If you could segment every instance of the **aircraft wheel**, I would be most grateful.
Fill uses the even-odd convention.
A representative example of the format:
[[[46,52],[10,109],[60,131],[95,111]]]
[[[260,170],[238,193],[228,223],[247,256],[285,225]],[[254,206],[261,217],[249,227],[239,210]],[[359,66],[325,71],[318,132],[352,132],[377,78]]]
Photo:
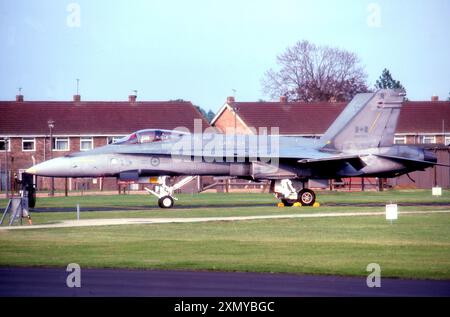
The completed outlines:
[[[163,196],[165,197],[161,197],[158,201],[158,204],[160,208],[172,208],[174,204],[174,201],[172,197],[168,196]]]
[[[298,194],[299,197],[298,200],[302,205],[303,206],[310,206],[314,205],[316,198],[314,191],[304,188],[306,189],[302,189]]]

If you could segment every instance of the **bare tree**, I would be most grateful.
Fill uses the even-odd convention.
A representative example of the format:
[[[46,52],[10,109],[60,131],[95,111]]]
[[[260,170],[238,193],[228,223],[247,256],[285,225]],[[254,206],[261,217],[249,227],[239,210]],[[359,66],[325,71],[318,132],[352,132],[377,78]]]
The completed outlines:
[[[264,92],[272,98],[277,98],[282,95],[288,96],[292,100],[309,102],[314,101],[327,101],[331,100],[342,101],[350,100],[356,93],[368,91],[366,80],[367,76],[356,54],[341,49],[324,46],[317,46],[307,41],[299,41],[294,46],[288,47],[285,52],[277,57],[278,71],[271,69],[266,72],[262,82]]]

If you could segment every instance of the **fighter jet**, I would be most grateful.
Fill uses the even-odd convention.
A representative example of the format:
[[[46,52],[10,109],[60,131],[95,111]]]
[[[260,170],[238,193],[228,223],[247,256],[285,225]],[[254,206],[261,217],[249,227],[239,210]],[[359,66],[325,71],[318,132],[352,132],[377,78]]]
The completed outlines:
[[[315,203],[316,195],[307,185],[309,179],[334,179],[346,177],[372,177],[389,178],[438,165],[435,154],[420,147],[400,145],[393,145],[394,134],[405,94],[402,90],[383,89],[372,93],[357,94],[320,139],[275,135],[271,134],[241,135],[210,133],[192,133],[188,131],[176,130],[172,131],[155,129],[141,130],[133,133],[115,143],[84,152],[75,153],[38,164],[28,169],[25,173],[50,177],[116,177],[121,180],[139,183],[155,184],[154,189],[146,188],[148,192],[158,197],[158,203],[161,208],[171,208],[174,204],[174,191],[184,185],[196,176],[208,175],[213,176],[227,176],[258,181],[269,180],[271,184],[271,192],[287,206],[299,203],[304,206],[310,206]],[[171,176],[186,176],[177,184],[169,185],[167,181]]]

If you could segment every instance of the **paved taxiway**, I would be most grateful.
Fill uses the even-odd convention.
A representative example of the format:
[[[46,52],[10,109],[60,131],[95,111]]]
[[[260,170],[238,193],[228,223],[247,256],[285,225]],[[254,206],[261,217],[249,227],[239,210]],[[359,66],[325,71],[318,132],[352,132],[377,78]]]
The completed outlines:
[[[367,288],[365,277],[349,277],[254,273],[216,272],[129,270],[95,269],[81,269],[81,288],[67,288],[66,283],[67,273],[64,268],[4,268],[0,269],[0,296],[140,296],[166,296],[170,297],[205,296],[229,297],[234,296],[281,296],[285,297],[302,296],[450,296],[450,281],[409,280],[381,278],[381,288]]]

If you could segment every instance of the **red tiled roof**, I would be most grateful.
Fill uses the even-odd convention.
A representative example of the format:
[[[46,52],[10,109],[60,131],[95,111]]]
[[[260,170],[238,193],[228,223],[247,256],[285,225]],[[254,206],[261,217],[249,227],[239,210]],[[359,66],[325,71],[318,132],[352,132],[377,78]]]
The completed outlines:
[[[346,103],[293,103],[281,104],[277,102],[263,102],[259,103],[249,102],[237,103],[238,110],[238,114],[248,126],[257,128],[262,127],[272,128],[270,127],[278,127],[281,134],[287,135],[294,134],[322,134],[327,127],[335,120],[338,115],[345,107]]]
[[[323,134],[346,106],[346,103],[295,103],[281,104],[278,102],[237,102],[238,114],[248,127],[254,127],[258,129],[260,127],[279,127],[280,134],[289,135],[306,135]],[[450,133],[450,101],[409,101],[404,103],[401,111],[396,133],[442,133],[442,119],[445,124],[444,130]]]
[[[47,135],[49,131],[47,122],[50,118],[55,121],[55,127],[53,131],[55,135],[124,135],[137,130],[150,128],[167,129],[173,129],[177,127],[185,127],[192,131],[194,127],[194,119],[202,119],[203,130],[210,125],[190,102],[179,101],[157,102],[77,102],[48,102],[34,101],[16,102],[0,101],[0,135]]]
[[[400,115],[396,133],[442,133],[443,129],[443,120],[444,122],[444,130],[446,133],[450,132],[450,101],[410,101],[404,103]]]

